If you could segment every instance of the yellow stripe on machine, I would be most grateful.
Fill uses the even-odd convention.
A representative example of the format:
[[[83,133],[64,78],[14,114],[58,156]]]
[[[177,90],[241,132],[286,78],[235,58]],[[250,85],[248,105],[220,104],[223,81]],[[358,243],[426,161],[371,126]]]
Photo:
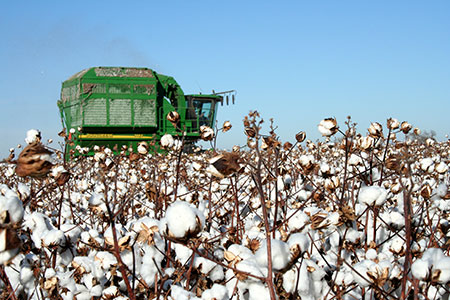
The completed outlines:
[[[127,135],[107,134],[82,134],[77,137],[80,139],[132,139],[149,140],[153,138],[152,136],[146,136],[142,134]]]

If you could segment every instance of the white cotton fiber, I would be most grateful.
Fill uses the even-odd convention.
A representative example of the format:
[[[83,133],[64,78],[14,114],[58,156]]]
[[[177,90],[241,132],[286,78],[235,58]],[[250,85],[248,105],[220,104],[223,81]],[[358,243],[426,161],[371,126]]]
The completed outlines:
[[[199,210],[192,206],[188,203],[181,201],[175,201],[167,210],[166,215],[167,225],[169,230],[174,237],[179,238],[184,238],[188,233],[192,233],[199,230],[203,227],[204,221],[204,217]]]
[[[281,240],[273,239],[271,241],[271,248],[272,266],[274,270],[281,270],[287,266],[290,260],[290,252],[289,245]],[[268,265],[267,243],[268,242],[264,241],[259,249],[255,252],[256,260],[260,266],[267,267]]]
[[[362,187],[359,193],[358,200],[361,203],[363,203],[369,206],[375,205],[378,206],[382,205],[386,201],[388,192],[384,187],[376,186],[365,186],[367,187]]]

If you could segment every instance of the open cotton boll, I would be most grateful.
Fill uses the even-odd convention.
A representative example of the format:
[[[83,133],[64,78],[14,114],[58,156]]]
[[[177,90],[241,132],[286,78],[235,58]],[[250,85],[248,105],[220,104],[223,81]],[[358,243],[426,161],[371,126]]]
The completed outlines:
[[[427,260],[419,259],[418,259],[412,264],[411,269],[412,273],[414,277],[420,280],[424,280],[429,277],[429,273],[431,266],[430,262],[428,262]]]
[[[44,246],[53,246],[62,245],[65,241],[65,236],[63,230],[53,229],[51,230],[47,231],[43,237],[42,238],[42,242]]]
[[[151,287],[153,287],[155,283],[155,274],[159,274],[159,270],[161,270],[161,263],[164,257],[162,253],[153,246],[145,246],[145,253],[142,259],[142,265],[140,269],[140,274],[145,282]],[[166,268],[166,274],[170,273]]]
[[[376,263],[370,260],[363,260],[354,265],[353,268],[354,269],[352,273],[355,281],[360,287],[364,288],[369,286],[371,282],[370,281],[369,277],[367,276],[367,272],[376,268]]]
[[[196,257],[194,261],[194,267],[197,268],[200,272],[204,274],[208,274],[217,264],[214,262],[208,259],[201,257]]]
[[[61,165],[54,167],[51,172],[52,177],[56,178],[61,174],[65,172],[67,172],[67,170],[65,170],[65,168]]]
[[[17,184],[17,192],[20,199],[23,200],[27,198],[30,194],[30,187],[27,185],[21,182]]]
[[[284,273],[283,276],[283,286],[284,290],[288,293],[292,293],[296,291],[296,285],[298,280],[297,271],[295,268],[293,268]]]
[[[269,290],[265,284],[258,282],[251,282],[253,283],[249,284],[248,291],[249,291],[248,300],[270,300],[270,294]]]
[[[0,252],[0,265],[7,263],[17,255],[19,251],[19,248],[14,248],[16,249],[12,249],[3,251]]]
[[[167,226],[169,231],[169,235],[176,238],[185,238],[191,235],[194,235],[200,232],[203,227],[204,223],[204,216],[199,210],[192,206],[188,203],[180,201],[176,201],[168,207],[166,214]]]
[[[35,246],[40,249],[42,246],[42,240],[45,236],[48,231],[54,228],[47,216],[39,212],[34,212],[31,215],[27,213],[24,217],[24,222],[23,224],[25,228],[31,230],[31,238]]]
[[[290,260],[290,250],[288,244],[280,240],[276,239],[271,239],[271,248],[272,266],[274,270],[281,270],[285,268],[288,264]],[[265,240],[255,254],[256,260],[260,266],[267,267],[268,265],[267,245],[267,241]]]
[[[31,129],[27,131],[25,141],[27,144],[31,144],[37,141],[40,141],[41,137],[41,133],[39,130],[33,129]]]
[[[450,257],[446,257],[448,256],[445,257],[439,261],[438,265],[433,268],[434,269],[438,270],[438,272],[437,281],[443,284],[450,282]]]
[[[322,136],[328,137],[336,133],[338,129],[337,123],[335,119],[331,118],[328,118],[321,121],[318,126],[318,129]]]
[[[352,153],[348,161],[348,164],[354,166],[362,164],[362,160],[359,156]]]
[[[288,242],[289,248],[291,248],[296,245],[298,245],[300,248],[301,252],[304,252],[308,250],[310,246],[310,239],[305,234],[301,233],[293,233],[289,238]]]
[[[428,279],[430,268],[431,270],[431,275],[432,279],[440,283],[444,284],[450,282],[450,257],[444,255],[442,249],[436,248],[430,248],[425,251],[421,258],[415,261],[412,265],[412,270],[413,276],[419,279],[424,280]]]
[[[171,288],[171,293],[170,295],[172,300],[188,300],[201,299],[197,297],[192,293],[186,290],[181,287],[176,285],[172,285]]]
[[[5,223],[17,223],[21,221],[24,215],[24,211],[22,201],[18,198],[16,193],[9,189],[3,190],[2,188],[2,194],[0,194],[0,222]],[[2,219],[5,218],[5,220]]]
[[[267,276],[268,271],[266,267],[261,267],[254,257],[247,259],[238,262],[235,266],[236,269],[241,271],[246,272],[255,276],[263,277]],[[248,280],[256,280],[256,279],[252,277],[248,277]]]
[[[205,290],[202,294],[202,300],[225,300],[229,299],[227,288],[224,286],[219,284],[215,284],[209,289]]]
[[[168,134],[166,134],[161,137],[160,144],[163,148],[170,148],[172,147],[174,143],[174,139],[173,139],[172,135]]]
[[[94,260],[98,263],[103,270],[108,270],[112,265],[116,265],[117,263],[117,259],[112,253],[104,251],[100,251],[96,253],[95,256]]]
[[[291,230],[299,230],[303,228],[309,221],[309,217],[304,212],[300,211],[296,212],[295,211],[292,213],[296,213],[291,217],[289,218],[288,225]]]
[[[367,205],[370,206],[374,205],[379,206],[385,203],[385,202],[387,198],[388,191],[383,187],[379,186],[365,186],[367,187],[362,187],[359,193],[358,197],[358,201]]]
[[[419,163],[420,163],[420,168],[424,171],[430,173],[432,173],[434,170],[434,161],[430,158],[424,158],[422,159],[421,159]]]
[[[93,193],[89,199],[88,201],[90,206],[98,206],[102,204],[104,204],[105,201],[104,194],[97,193]]]

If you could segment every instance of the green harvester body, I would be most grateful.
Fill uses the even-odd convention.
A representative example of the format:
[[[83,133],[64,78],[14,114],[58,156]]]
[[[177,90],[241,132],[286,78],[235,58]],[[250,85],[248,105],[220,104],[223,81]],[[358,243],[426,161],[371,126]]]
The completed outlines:
[[[68,141],[66,149],[66,159],[68,154],[79,155],[76,147],[89,148],[88,155],[94,155],[93,146],[107,147],[117,152],[124,148],[136,150],[138,143],[145,142],[155,151],[162,151],[159,142],[163,134],[170,134],[174,136],[184,136],[185,145],[191,145],[200,139],[200,126],[204,125],[214,128],[218,102],[223,103],[223,96],[216,94],[210,94],[184,95],[183,91],[173,77],[162,75],[148,68],[108,67],[93,67],[77,73],[62,83],[61,97],[58,103],[62,121]],[[174,126],[167,118],[167,114],[172,111],[177,111],[180,117],[179,122]]]

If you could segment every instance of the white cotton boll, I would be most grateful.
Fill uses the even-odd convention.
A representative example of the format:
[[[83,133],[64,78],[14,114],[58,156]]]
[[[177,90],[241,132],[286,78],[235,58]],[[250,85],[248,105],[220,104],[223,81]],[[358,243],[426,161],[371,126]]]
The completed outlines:
[[[348,161],[348,164],[352,166],[356,166],[362,164],[362,160],[358,155],[352,154],[351,155]]]
[[[227,288],[225,286],[218,284],[214,284],[210,289],[206,290],[202,293],[202,300],[225,300],[229,299],[228,292]]]
[[[431,264],[434,265],[438,262],[445,257],[443,252],[441,249],[437,248],[429,248],[423,253],[422,258],[423,260],[427,260],[430,261]]]
[[[430,158],[424,158],[419,161],[421,169],[426,172],[431,173],[434,171],[434,161]]]
[[[16,223],[20,222],[23,218],[24,214],[23,204],[21,200],[18,198],[16,193],[9,189],[7,189],[4,193],[2,190],[2,194],[4,194],[4,196],[0,194],[0,214],[4,213],[6,211],[8,212],[9,218],[10,223]]]
[[[436,166],[435,168],[437,172],[441,174],[446,174],[444,173],[448,172],[448,165],[443,162],[439,162]]]
[[[237,244],[233,244],[229,246],[227,250],[228,251],[232,253],[236,256],[239,256],[242,260],[253,258],[254,256],[254,255],[250,249],[244,246]]]
[[[328,118],[321,121],[318,126],[318,129],[322,136],[328,137],[332,135],[337,132],[338,128],[336,120],[331,118]]]
[[[400,212],[396,211],[391,211],[393,212],[389,213],[390,217],[390,224],[392,224],[397,228],[402,228],[405,224],[405,218]]]
[[[271,248],[272,266],[274,270],[281,270],[286,267],[289,262],[290,258],[290,250],[288,244],[280,240],[276,239],[271,239]],[[255,254],[256,260],[260,266],[267,267],[268,265],[267,243],[266,239],[261,245],[261,247],[257,250]]]
[[[27,144],[31,144],[37,141],[40,141],[41,137],[41,133],[39,130],[33,129],[31,129],[27,131],[25,141]]]
[[[283,274],[283,286],[284,290],[288,293],[294,293],[296,290],[296,286],[298,278],[296,269],[293,268],[293,269],[288,270],[287,272]]]
[[[335,169],[328,164],[326,163],[321,163],[320,166],[320,171],[322,176],[325,175],[330,175],[335,174]]]
[[[183,144],[181,140],[175,139],[173,143],[173,150],[177,151],[181,150],[182,146],[182,144]]]
[[[331,246],[331,248],[336,249],[339,247],[340,236],[339,232],[335,231],[329,236],[329,242]]]
[[[339,221],[340,217],[339,212],[332,212],[328,215],[327,219],[329,222],[329,224],[336,225],[340,224],[339,223]]]
[[[423,270],[425,263],[419,261],[423,261],[427,263],[429,267],[431,266],[432,275],[434,279],[441,283],[446,283],[450,281],[450,257],[444,255],[442,249],[436,248],[431,248],[426,250],[423,254],[422,258],[413,263],[413,267],[417,263],[416,269],[415,271],[418,276],[423,276],[425,271]],[[415,277],[420,279],[422,277]]]
[[[299,211],[295,213],[295,215],[290,218],[288,222],[288,225],[291,230],[299,230],[303,228],[309,221],[309,217],[304,212],[300,211]]]
[[[192,206],[188,203],[180,201],[176,201],[168,207],[166,214],[167,226],[170,232],[174,237],[179,238],[183,238],[190,234],[194,234],[199,232],[203,228],[204,222],[204,216],[199,210]]]
[[[53,168],[51,172],[51,176],[55,178],[57,177],[64,172],[67,172],[62,165],[58,166],[57,166]]]
[[[438,282],[445,284],[449,282],[450,282],[450,257],[447,257],[447,256],[443,258],[438,262],[438,265],[434,266],[433,269],[439,270]]]
[[[403,269],[401,268],[396,264],[395,265],[391,267],[390,276],[389,278],[392,279],[400,279],[403,274]]]
[[[208,276],[210,280],[214,282],[223,280],[225,276],[224,271],[222,266],[218,265],[217,265],[209,272]]]
[[[132,173],[130,177],[129,182],[132,184],[137,184],[139,180],[138,179],[137,175],[134,173]]]
[[[202,169],[202,165],[201,164],[197,162],[193,162],[192,164],[192,168],[196,171],[198,171]]]
[[[119,289],[115,286],[113,285],[106,288],[102,291],[102,294],[103,298],[113,297],[119,293]],[[114,297],[113,299],[118,299]]]
[[[127,233],[127,229],[122,225],[123,224],[117,223],[115,225],[116,236],[118,240],[119,239],[126,236],[128,232]],[[108,239],[112,241],[113,239],[113,235],[112,226],[110,226],[105,230],[104,235],[105,240],[109,240]]]
[[[56,271],[52,268],[48,268],[45,270],[44,277],[47,279],[49,279],[56,276]]]
[[[254,257],[251,258],[242,260],[235,265],[235,268],[238,270],[249,273],[255,276],[263,277],[267,276],[268,271],[266,267],[261,267],[257,262]],[[250,280],[254,280],[254,278],[249,277],[248,279]]]
[[[140,142],[137,147],[137,149],[138,153],[144,155],[148,153],[148,146],[147,142]]]
[[[314,162],[314,156],[312,155],[301,155],[299,159],[300,164],[305,167],[306,166],[308,166]]]
[[[427,278],[428,278],[431,265],[430,264],[427,260],[419,259],[418,259],[412,264],[411,269],[412,273],[414,277],[420,280],[424,280]]]
[[[402,238],[398,237],[394,237],[392,240],[390,245],[389,250],[395,254],[401,254],[406,248],[405,242]]]
[[[194,261],[194,267],[198,269],[202,274],[208,274],[217,264],[214,262],[208,259],[201,257],[196,257]]]
[[[174,143],[174,139],[173,139],[172,135],[168,134],[166,134],[161,137],[160,144],[163,148],[170,148],[172,147]]]
[[[352,273],[355,281],[359,286],[363,288],[369,286],[370,282],[367,275],[367,272],[373,269],[375,269],[376,265],[376,263],[370,260],[363,260],[358,263],[357,263],[353,266],[354,270]]]
[[[82,191],[82,192],[87,190],[89,186],[88,182],[86,181],[88,180],[82,179],[81,180],[77,180],[76,183],[77,188],[81,191]]]
[[[21,182],[17,184],[17,192],[20,199],[23,200],[27,198],[30,194],[30,187],[27,185]]]
[[[28,266],[25,266],[20,269],[20,273],[19,277],[20,283],[24,288],[27,291],[34,288],[34,275],[31,266],[27,265]]]
[[[312,268],[316,271],[314,271],[311,273],[307,272],[311,275],[311,278],[315,281],[320,281],[325,277],[326,273],[323,268],[323,264],[319,266],[319,265],[314,262],[313,260],[309,259],[304,259],[304,261],[308,267]],[[323,263],[325,263],[324,260]]]
[[[80,293],[75,296],[75,299],[78,300],[90,300],[92,299],[91,295],[89,291],[84,291]]]
[[[295,233],[290,235],[288,242],[289,247],[291,248],[296,245],[298,245],[300,248],[301,252],[304,252],[309,250],[310,244],[310,238],[306,235],[302,233]]]
[[[0,265],[1,265],[5,264],[9,262],[18,254],[19,250],[19,248],[15,248],[17,249],[13,249],[0,252]]]
[[[112,266],[117,264],[117,260],[116,258],[112,253],[104,251],[100,251],[95,254],[95,261],[100,265],[103,270],[109,270],[111,266]]]
[[[366,253],[366,259],[375,260],[377,257],[377,253],[375,249],[368,249]]]
[[[362,237],[363,233],[358,231],[358,230],[351,228],[349,228],[345,236],[345,240],[346,240],[352,243],[356,243],[356,241]]]
[[[162,253],[153,246],[146,246],[145,249],[145,253],[142,259],[142,265],[140,270],[140,274],[145,282],[151,287],[153,287],[155,282],[155,274],[159,274],[159,270],[161,270],[161,263],[164,257]],[[166,269],[166,274],[170,277],[175,270]]]
[[[297,198],[300,201],[304,201],[308,200],[311,194],[311,192],[310,191],[302,190],[298,193]]]
[[[300,295],[304,296],[310,294],[310,279],[311,281],[310,275],[307,270],[307,264],[305,263],[303,264],[302,264],[300,268],[299,275],[301,279],[298,283],[297,289]]]
[[[98,206],[104,203],[105,201],[104,196],[103,194],[93,193],[89,199],[89,205],[96,206]]]
[[[32,214],[26,214],[24,217],[24,222],[23,224],[26,229],[30,229],[32,231],[31,238],[35,246],[40,249],[42,246],[42,238],[44,237],[48,230],[54,229],[48,217],[41,213],[37,212],[33,212]]]
[[[258,282],[253,282],[249,285],[248,292],[249,290],[248,296],[248,300],[270,300],[270,294],[269,290],[265,284]]]
[[[173,300],[189,300],[196,299],[195,295],[192,293],[186,290],[181,287],[176,285],[172,285],[171,288],[171,296]]]
[[[187,197],[186,196],[189,192],[189,190],[185,187],[187,186],[181,185],[178,188],[177,192],[177,196],[181,199],[183,200]]]
[[[4,173],[7,178],[12,177],[14,174],[15,176],[15,165],[12,165],[12,164],[8,166],[6,172]]]
[[[176,255],[176,258],[180,263],[184,265],[185,264],[191,259],[193,252],[192,250],[185,246],[177,243],[173,245]]]
[[[384,187],[376,186],[367,186],[361,188],[358,197],[358,201],[365,204],[369,206],[375,205],[379,206],[383,204],[386,201],[388,192]]]
[[[42,237],[42,241],[44,246],[53,246],[60,245],[64,244],[65,240],[64,232],[60,230],[56,229],[53,229],[48,231],[44,234],[46,235]]]

